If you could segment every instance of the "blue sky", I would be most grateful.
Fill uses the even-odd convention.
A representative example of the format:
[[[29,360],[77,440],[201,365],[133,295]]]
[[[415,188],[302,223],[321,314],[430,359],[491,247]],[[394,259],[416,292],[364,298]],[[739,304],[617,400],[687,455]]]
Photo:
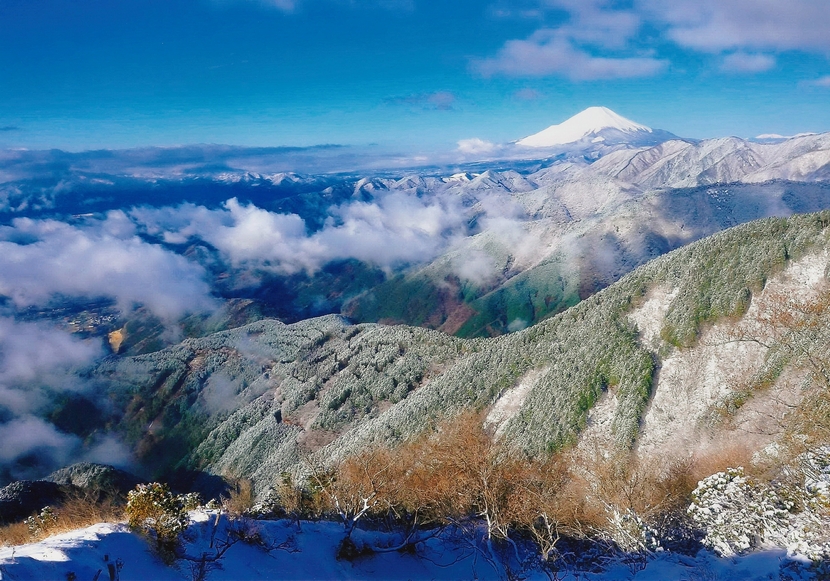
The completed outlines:
[[[0,0],[0,147],[59,148],[71,150],[199,143],[250,145],[378,144],[407,151],[452,149],[459,140],[475,138],[501,143],[530,134],[592,105],[604,105],[636,121],[691,138],[830,130],[830,2],[819,0],[499,0],[438,2],[419,0]]]

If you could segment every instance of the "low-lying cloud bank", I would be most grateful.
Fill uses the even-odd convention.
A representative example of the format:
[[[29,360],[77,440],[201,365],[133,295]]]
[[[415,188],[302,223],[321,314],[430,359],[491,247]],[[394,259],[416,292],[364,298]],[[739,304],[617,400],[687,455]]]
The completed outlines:
[[[14,315],[24,309],[58,306],[67,300],[109,298],[125,315],[140,305],[170,325],[188,313],[213,310],[218,303],[212,296],[203,267],[157,244],[148,243],[137,236],[136,226],[123,212],[115,211],[100,219],[91,219],[72,224],[55,220],[16,219],[9,226],[0,226],[0,309],[0,368],[0,485],[11,479],[39,478],[60,467],[76,461],[95,461],[124,466],[129,463],[129,450],[93,419],[107,414],[76,370],[92,364],[106,354],[101,338],[82,339],[52,324],[15,321]],[[72,402],[81,409],[65,408]],[[76,412],[89,418],[70,417]],[[95,436],[87,438],[90,429]]]
[[[48,325],[15,321],[7,317],[0,317],[0,405],[6,411],[16,415],[34,413],[47,402],[41,390],[81,392],[85,387],[78,379],[66,371],[92,362],[104,353],[100,340],[82,340]]]
[[[102,220],[92,220],[79,226],[53,220],[15,219],[11,226],[0,226],[0,297],[6,297],[18,308],[48,305],[58,297],[113,298],[122,311],[128,312],[138,305],[145,306],[162,319],[174,321],[186,313],[208,310],[215,307],[202,267],[158,245],[146,243],[137,236],[135,226],[122,211],[112,211]]]
[[[156,244],[151,244],[138,238],[135,224],[122,212],[114,211],[99,219],[91,219],[72,224],[55,220],[15,219],[9,226],[0,226],[0,397],[0,479],[38,477],[70,461],[95,460],[124,464],[129,456],[127,449],[111,436],[103,434],[89,443],[59,427],[48,417],[69,399],[82,400],[90,412],[97,410],[96,398],[87,396],[91,387],[75,373],[79,369],[92,364],[106,354],[101,338],[84,340],[53,324],[24,322],[13,319],[23,309],[61,306],[66,300],[111,299],[125,315],[141,305],[168,324],[173,324],[185,314],[212,310],[219,304],[213,297],[201,266]]]
[[[88,397],[86,401],[92,402],[91,386],[78,378],[77,370],[91,364],[105,353],[100,339],[82,339],[47,324],[15,321],[8,317],[0,317],[0,443],[0,485],[11,479],[38,478],[55,469],[76,461],[96,461],[125,466],[131,461],[129,451],[115,436],[102,432],[86,443],[78,436],[64,431],[47,418],[59,398]]]
[[[231,197],[216,209],[191,203],[162,207],[140,206],[125,210],[112,210],[101,216],[74,217],[67,220],[19,218],[0,228],[0,302],[16,310],[49,306],[70,299],[111,299],[124,314],[142,306],[169,324],[190,313],[209,312],[219,306],[211,286],[217,273],[248,272],[250,281],[258,281],[258,272],[278,275],[315,274],[329,263],[342,260],[358,260],[391,273],[407,266],[428,263],[446,251],[461,246],[464,239],[484,228],[519,255],[528,243],[524,211],[505,195],[477,192],[474,197],[453,189],[453,182],[431,190],[401,181],[389,189],[379,185],[366,200],[365,192],[345,203],[329,207],[321,220],[316,214],[314,227],[299,214],[273,212]],[[477,281],[487,260],[477,260],[475,270],[461,264],[457,270],[462,278]],[[183,249],[195,244],[205,246],[213,257],[204,261],[205,252],[185,253]]]
[[[180,244],[200,239],[217,249],[228,263],[235,268],[259,268],[283,274],[291,274],[303,271],[313,274],[328,262],[343,259],[357,259],[385,269],[431,260],[448,246],[468,233],[467,217],[458,200],[448,196],[423,198],[403,192],[392,192],[372,202],[359,201],[332,208],[321,230],[309,232],[304,219],[295,214],[278,214],[250,205],[241,204],[236,198],[227,201],[222,208],[214,210],[191,204],[185,204],[177,207],[132,209],[129,214],[147,235],[158,237],[168,244]]]

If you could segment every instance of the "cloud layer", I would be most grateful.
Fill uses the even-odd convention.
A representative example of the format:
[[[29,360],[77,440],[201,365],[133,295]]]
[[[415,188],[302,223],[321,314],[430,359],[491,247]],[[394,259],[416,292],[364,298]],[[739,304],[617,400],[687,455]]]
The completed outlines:
[[[60,412],[67,401],[82,401],[92,414],[98,405],[88,392],[91,387],[76,374],[77,370],[93,363],[105,354],[101,338],[84,340],[53,325],[18,321],[8,316],[21,309],[59,304],[67,299],[109,297],[126,313],[141,304],[166,322],[173,323],[186,313],[210,310],[216,306],[201,266],[156,244],[151,244],[138,238],[136,225],[122,211],[114,211],[101,218],[92,218],[72,224],[54,220],[15,219],[9,226],[0,226],[0,304],[8,315],[0,317],[0,485],[9,479],[38,478],[65,464],[85,460],[126,466],[131,458],[128,449],[112,434],[98,433],[93,437],[82,439],[49,414]]]
[[[477,138],[470,138],[457,141],[457,151],[463,154],[475,156],[491,154],[498,150],[498,146],[491,142]]]
[[[655,76],[668,68],[668,61],[653,54],[654,48],[664,41],[698,52],[724,55],[721,70],[725,72],[758,73],[769,70],[776,64],[773,53],[794,50],[823,54],[830,50],[830,36],[826,32],[830,16],[830,4],[811,0],[795,0],[788,2],[745,0],[636,0],[632,3],[621,3],[608,0],[537,0],[532,11],[525,1],[516,10],[504,5],[493,14],[500,16],[531,15],[543,22],[556,22],[539,28],[527,38],[507,40],[493,57],[475,61],[472,67],[483,75],[523,76],[527,77],[557,75],[578,81]]]
[[[485,76],[500,74],[510,76],[545,76],[557,74],[579,81],[602,79],[618,79],[651,76],[660,72],[667,67],[667,61],[650,57],[616,57],[594,56],[589,51],[580,49],[566,31],[550,29],[537,30],[529,39],[508,41],[493,58],[480,61],[474,67]]]
[[[734,49],[767,50],[798,50],[823,52],[830,49],[830,37],[827,33],[827,24],[830,20],[830,3],[811,0],[789,0],[785,2],[766,0],[680,0],[669,2],[658,0],[641,0],[636,4],[644,17],[668,27],[667,36],[680,45],[702,51],[718,51]]]
[[[86,392],[89,386],[79,379],[73,370],[90,364],[103,355],[104,351],[100,340],[82,340],[49,325],[15,321],[7,317],[0,317],[0,443],[0,480],[10,476],[15,478],[38,477],[73,460],[86,459],[93,451],[76,436],[64,433],[42,417],[60,394]],[[127,456],[122,453],[111,461],[126,461]],[[116,441],[109,436],[110,447]]]
[[[288,275],[302,271],[313,273],[330,261],[351,258],[389,269],[434,258],[454,239],[466,234],[466,220],[463,210],[454,198],[437,196],[423,198],[404,192],[390,192],[371,202],[355,202],[330,209],[330,215],[321,230],[309,234],[303,219],[295,214],[277,214],[230,198],[221,209],[213,210],[188,203],[174,208],[141,208],[131,211],[130,215],[148,235],[161,237],[167,243],[179,243],[199,239],[216,248],[230,265],[236,268],[261,268]]]
[[[56,297],[113,298],[123,311],[129,311],[139,304],[145,306],[162,319],[174,321],[186,313],[207,310],[215,306],[204,278],[204,270],[198,265],[157,245],[147,243],[137,237],[134,225],[122,211],[113,211],[103,220],[77,226],[53,220],[15,219],[11,226],[0,227],[0,296],[5,296],[18,308],[48,304]]]

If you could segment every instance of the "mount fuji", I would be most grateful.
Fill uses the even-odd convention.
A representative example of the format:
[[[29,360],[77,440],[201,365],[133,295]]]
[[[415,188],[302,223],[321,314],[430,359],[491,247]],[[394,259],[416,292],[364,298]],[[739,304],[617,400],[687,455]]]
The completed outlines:
[[[630,120],[605,107],[590,107],[559,124],[553,125],[539,132],[516,141],[516,145],[529,148],[548,148],[564,146],[581,145],[587,146],[624,144],[635,145],[655,145],[677,137],[669,132],[648,127]]]

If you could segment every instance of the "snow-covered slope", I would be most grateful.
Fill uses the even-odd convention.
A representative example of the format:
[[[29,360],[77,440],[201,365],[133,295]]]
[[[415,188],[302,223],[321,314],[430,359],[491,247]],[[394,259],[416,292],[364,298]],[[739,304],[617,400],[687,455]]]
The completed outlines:
[[[705,140],[697,142],[676,139],[651,147],[618,150],[603,157],[589,166],[586,173],[601,174],[646,189],[680,188],[740,182],[759,183],[773,180],[810,181],[825,181],[830,173],[830,133],[793,138],[779,143],[758,143],[734,137]]]
[[[653,133],[652,129],[621,116],[605,107],[590,107],[572,117],[560,124],[550,126],[542,131],[519,140],[516,144],[527,147],[553,147],[577,142],[589,137],[595,142],[601,142],[606,139],[601,133],[608,130],[613,130],[639,138],[644,133]]]
[[[122,525],[102,524],[55,536],[29,545],[0,548],[0,577],[22,581],[112,579],[124,581],[182,581],[198,578],[197,562],[202,554],[212,559],[219,552],[209,543],[212,535],[221,540],[230,539],[229,529],[245,524],[260,542],[236,542],[219,559],[207,563],[205,578],[215,581],[226,580],[240,581],[270,579],[322,580],[463,579],[506,579],[519,570],[523,579],[542,581],[552,577],[528,559],[520,569],[508,551],[506,558],[494,558],[475,537],[440,535],[419,544],[417,552],[391,551],[362,556],[354,560],[336,559],[337,544],[343,539],[342,527],[332,522],[249,521],[230,523],[224,516],[214,531],[212,514],[198,511],[191,514],[193,522],[185,535],[183,549],[190,559],[179,559],[169,566],[152,553],[146,541]],[[657,553],[642,561],[636,569],[622,558],[605,561],[604,568],[592,567],[590,571],[576,569],[559,572],[555,578],[564,580],[621,581],[635,578],[639,581],[653,581],[669,579],[728,579],[761,580],[776,578],[794,561],[780,548],[729,558],[720,558],[705,549],[693,557],[667,552]],[[388,535],[360,531],[355,536],[381,538]],[[510,561],[512,571],[504,566]]]

